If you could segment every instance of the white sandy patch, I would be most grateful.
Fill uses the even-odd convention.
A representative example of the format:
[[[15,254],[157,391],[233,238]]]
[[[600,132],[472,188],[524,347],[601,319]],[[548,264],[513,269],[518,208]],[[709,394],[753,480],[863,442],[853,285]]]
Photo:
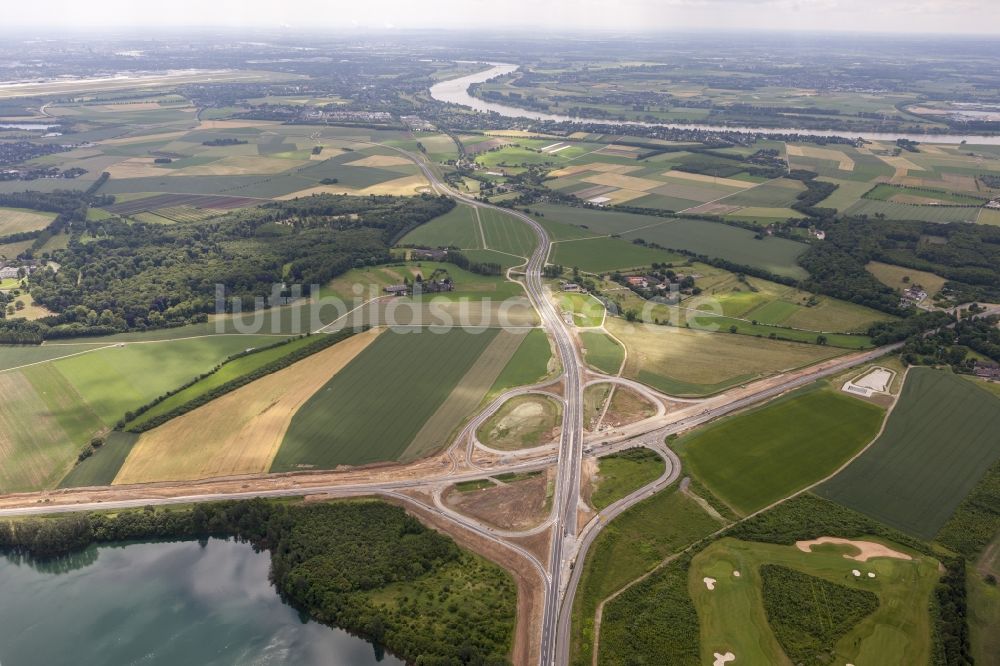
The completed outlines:
[[[734,571],[733,574],[734,577],[740,577],[741,575],[740,571]]]
[[[855,569],[852,570],[852,575],[856,577],[860,577],[861,576],[861,572],[859,570]]]
[[[715,589],[716,579],[709,577],[703,577],[703,581],[707,589],[711,591]]]
[[[732,652],[720,653],[714,653],[714,659],[713,666],[725,666],[726,663],[733,661],[735,661],[736,657]]]
[[[811,552],[812,546],[830,543],[835,544],[850,545],[861,551],[856,555],[843,554],[845,558],[863,562],[876,557],[887,557],[905,560],[913,560],[910,555],[892,549],[884,545],[873,542],[847,539],[835,537],[823,537],[808,541],[799,541],[795,544],[798,549],[804,552]]]
[[[873,572],[868,572],[867,576],[870,578],[875,578],[876,576],[877,575]]]

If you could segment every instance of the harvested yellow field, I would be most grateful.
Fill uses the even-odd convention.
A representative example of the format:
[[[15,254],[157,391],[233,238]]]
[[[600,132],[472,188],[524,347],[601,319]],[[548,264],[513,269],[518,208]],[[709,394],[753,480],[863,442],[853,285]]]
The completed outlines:
[[[720,185],[742,189],[748,189],[756,185],[756,183],[728,178],[719,178],[708,175],[692,173],[678,170],[672,170],[661,174],[669,179],[675,179]]]
[[[900,156],[877,155],[877,157],[896,170],[893,176],[893,181],[907,176],[909,171],[925,171],[924,167],[918,165],[904,157]]]
[[[182,137],[188,134],[189,130],[176,131],[154,134],[111,139],[100,142],[101,145],[125,145],[137,143],[141,143],[165,141]]]
[[[365,158],[346,163],[346,166],[365,167],[382,167],[406,165],[413,163],[405,157],[392,155],[372,155]]]
[[[683,328],[629,323],[617,318],[609,318],[606,324],[607,329],[625,344],[628,354],[624,371],[625,376],[643,381],[668,392],[687,393],[690,387],[720,387],[732,382],[740,382],[805,366],[835,356],[844,351],[823,346],[781,341],[738,335],[697,331]]]
[[[646,196],[647,192],[627,189],[619,189],[614,191],[606,193],[600,196],[606,197],[610,200],[609,203],[613,205],[617,205],[625,203],[632,200]]]
[[[582,173],[589,172],[626,174],[637,170],[641,170],[642,166],[638,166],[604,163],[590,163],[588,164],[573,165],[549,172],[549,175],[556,178],[560,177],[576,175]]]
[[[280,121],[246,120],[203,120],[199,125],[197,129],[205,130],[206,129],[234,129],[260,127],[274,125],[280,125]]]
[[[523,335],[502,330],[491,342],[455,387],[445,401],[423,425],[399,459],[404,462],[421,458],[449,444],[454,432],[475,410],[524,339]]]
[[[173,170],[176,175],[191,176],[217,176],[277,174],[299,166],[308,165],[308,160],[293,160],[281,158],[254,156],[230,156],[208,164],[199,165]]]
[[[111,165],[105,168],[112,178],[119,178],[124,179],[131,178],[158,177],[168,175],[172,175],[172,171],[155,164],[152,157],[147,158],[133,157]]]
[[[941,291],[946,281],[944,278],[932,273],[879,262],[869,262],[865,267],[878,281],[892,288],[902,290],[918,285],[922,287],[927,293],[930,299]]]
[[[33,210],[9,208],[0,208],[0,236],[17,233],[35,231],[43,229],[56,217],[55,213],[38,212]]]
[[[141,435],[115,479],[113,484],[123,484],[175,480],[191,480],[268,471],[293,416],[307,400],[379,335],[382,329],[371,329],[236,390]]]
[[[838,169],[844,171],[853,171],[855,167],[855,161],[842,151],[826,148],[822,148],[814,146],[808,146],[787,144],[787,152],[789,156],[806,157],[815,159],[830,160],[838,163]]]
[[[352,188],[338,184],[330,185],[322,185],[309,188],[278,197],[279,200],[287,200],[317,194],[343,194],[363,196],[376,195],[408,196],[418,193],[425,188],[429,188],[429,184],[421,175],[413,175],[387,181],[364,188]]]
[[[595,175],[584,177],[582,180],[589,183],[646,192],[664,184],[660,181],[624,175],[620,173],[600,173]]]
[[[1000,210],[984,208],[980,210],[979,216],[977,219],[977,223],[997,226],[1000,226]]]
[[[157,110],[163,108],[158,102],[137,102],[135,103],[109,104],[94,105],[89,107],[89,109],[96,110],[103,112],[143,111],[152,110]]]

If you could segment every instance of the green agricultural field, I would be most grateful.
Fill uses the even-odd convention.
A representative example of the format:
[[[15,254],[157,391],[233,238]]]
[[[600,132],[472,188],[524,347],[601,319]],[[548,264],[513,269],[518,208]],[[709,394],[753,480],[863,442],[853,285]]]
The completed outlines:
[[[659,478],[665,468],[663,458],[654,451],[643,448],[634,448],[598,459],[598,471],[594,481],[594,489],[590,497],[590,503],[596,509],[600,510]]]
[[[103,424],[63,375],[50,364],[44,364],[0,374],[0,444],[0,494],[51,488],[68,472],[86,443],[103,428]]]
[[[460,329],[452,329],[446,333],[436,334],[426,330],[388,333],[380,336],[336,375],[295,414],[271,468],[273,472],[317,468],[332,469],[342,464],[357,465],[396,459],[404,453],[424,424],[448,398],[452,391],[497,334],[496,328],[473,334]]]
[[[628,509],[604,528],[589,550],[573,606],[571,663],[580,666],[591,664],[594,638],[594,619],[598,604],[658,564],[666,557],[720,528],[722,524],[703,510],[697,503],[673,485]],[[602,624],[602,654],[605,634]]]
[[[135,434],[116,431],[112,431],[106,436],[105,441],[98,454],[93,455],[74,466],[72,470],[59,483],[59,488],[66,488],[111,485],[126,459],[133,445],[137,441],[139,436]]]
[[[426,223],[421,225],[401,238],[400,245],[419,245],[433,247],[457,247],[465,249],[483,249],[482,235],[476,211],[473,207],[459,204],[449,212]]]
[[[752,231],[719,223],[688,219],[668,220],[652,227],[627,232],[621,235],[626,240],[634,241],[638,239],[648,242],[654,242],[663,247],[719,258],[741,265],[751,266],[778,275],[800,279],[807,277],[807,272],[796,263],[797,258],[807,249],[805,244],[783,238],[767,236],[758,240]]]
[[[560,222],[597,235],[619,235],[631,244],[636,241],[653,242],[662,247],[720,258],[739,264],[760,268],[776,274],[802,279],[808,275],[795,261],[806,248],[805,244],[778,237],[755,239],[752,231],[719,223],[690,219],[670,219],[611,210],[585,209],[546,204],[537,207],[549,224]],[[608,251],[608,247],[601,249],[590,241],[583,240],[556,244],[552,262],[575,266],[562,252],[580,253],[576,258],[576,263],[588,260],[600,262],[602,253]],[[642,263],[647,264],[653,261],[674,261],[661,254],[656,259],[647,254]],[[610,270],[606,262],[596,264],[592,270]],[[627,258],[626,249],[619,246],[608,246]],[[621,259],[616,257],[611,263],[620,263]],[[632,265],[636,259],[631,259],[625,266]]]
[[[590,273],[603,273],[616,270],[625,270],[648,266],[654,263],[672,263],[686,260],[677,253],[647,247],[615,238],[600,237],[556,242],[552,246],[550,255],[548,259],[549,263],[578,268],[582,271]]]
[[[676,447],[694,475],[717,496],[738,512],[746,516],[829,475],[872,440],[878,432],[884,413],[881,408],[821,385],[816,384],[744,414],[737,415],[696,431],[678,441]]]
[[[981,197],[977,197],[931,188],[924,188],[897,186],[882,183],[877,185],[865,194],[866,199],[885,201],[894,201],[900,203],[906,203],[906,201],[898,201],[899,198],[912,197],[937,201],[945,205],[950,204],[980,207],[986,201]]]
[[[912,220],[942,223],[969,222],[975,223],[981,208],[974,206],[949,206],[915,205],[875,200],[865,198],[852,205],[844,213],[851,216],[860,216],[865,215],[872,219],[881,216],[891,220]]]
[[[1000,440],[995,436],[1000,430],[1000,400],[948,371],[925,368],[910,368],[899,401],[890,416],[883,433],[871,448],[835,477],[816,489],[820,495],[871,516],[893,527],[923,538],[932,538],[993,462],[1000,459]]]
[[[584,347],[584,357],[587,363],[602,372],[609,374],[617,374],[625,357],[625,350],[615,340],[605,333],[595,332],[581,332],[580,337]]]
[[[552,358],[551,346],[545,331],[538,329],[528,331],[517,350],[497,378],[489,393],[491,397],[499,394],[508,389],[534,384],[545,378],[549,373],[549,368]]]
[[[526,258],[530,256],[538,244],[538,239],[533,230],[524,222],[504,212],[494,209],[480,209],[479,214],[482,230],[485,236],[486,248]]]
[[[931,656],[930,597],[939,576],[937,560],[919,554],[914,560],[880,557],[861,563],[843,557],[850,547],[825,545],[807,553],[792,545],[753,543],[727,538],[713,544],[692,558],[688,578],[688,590],[699,614],[702,663],[709,663],[714,653],[733,652],[739,662],[767,664],[786,663],[787,656],[795,659],[790,663],[927,664]],[[854,568],[862,572],[860,578],[851,574]],[[714,580],[709,590],[705,579]],[[809,588],[791,586],[792,581]]]
[[[37,346],[13,345],[0,345],[0,372],[31,364],[38,363],[76,354],[89,352],[111,343],[91,343],[71,343],[45,344]]]
[[[123,343],[96,351],[55,361],[51,364],[65,376],[83,399],[97,414],[106,425],[113,425],[129,411],[136,408],[210,370],[225,358],[251,347],[263,346],[276,340],[269,336],[220,335],[199,338],[145,343]]]
[[[267,349],[241,357],[223,365],[218,371],[169,397],[126,424],[126,428],[131,430],[142,425],[152,419],[167,413],[210,392],[228,382],[250,374],[262,367],[316,342],[316,337],[307,336]]]

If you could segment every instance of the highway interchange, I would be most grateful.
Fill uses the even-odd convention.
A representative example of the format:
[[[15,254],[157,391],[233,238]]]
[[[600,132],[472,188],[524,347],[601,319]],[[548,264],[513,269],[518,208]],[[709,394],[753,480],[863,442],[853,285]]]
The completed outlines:
[[[631,381],[594,372],[584,366],[572,333],[547,294],[542,278],[550,241],[544,228],[527,214],[477,201],[447,186],[422,157],[400,148],[393,148],[415,162],[436,191],[469,206],[495,208],[527,224],[537,236],[537,246],[522,269],[524,287],[557,351],[563,374],[542,385],[509,390],[471,419],[447,452],[451,462],[448,469],[398,481],[310,483],[308,473],[285,488],[263,487],[264,478],[249,482],[232,492],[206,492],[197,482],[168,493],[161,485],[150,489],[146,496],[116,500],[61,503],[59,494],[49,493],[44,501],[27,495],[23,504],[0,509],[0,516],[115,509],[256,497],[277,497],[316,494],[343,497],[377,494],[433,513],[449,523],[452,529],[467,530],[524,558],[544,583],[544,598],[540,625],[531,627],[537,664],[568,664],[570,641],[570,619],[575,591],[580,579],[586,552],[609,520],[679,479],[681,469],[679,458],[663,444],[668,435],[678,433],[893,351],[898,345],[846,356],[808,370],[751,385],[745,391],[733,391],[702,401],[683,401],[688,405],[672,412],[659,408],[656,415],[619,432],[595,436],[584,442],[583,387],[603,380],[631,386]],[[502,531],[452,510],[441,501],[441,488],[459,481],[485,478],[498,473],[538,470],[555,465],[556,472],[551,514],[541,525],[521,533]],[[559,447],[539,451],[537,455],[496,455],[488,467],[478,466],[475,456],[489,452],[475,438],[476,429],[509,397],[528,392],[544,392],[548,386],[562,383],[563,419]],[[667,464],[661,477],[597,513],[580,530],[579,519],[582,460],[637,446],[648,447],[661,455]],[[513,536],[539,533],[550,529],[550,547],[544,563],[526,548],[509,540]],[[421,501],[405,490],[430,489],[432,501]],[[671,399],[641,385],[634,385],[641,393],[664,400]]]

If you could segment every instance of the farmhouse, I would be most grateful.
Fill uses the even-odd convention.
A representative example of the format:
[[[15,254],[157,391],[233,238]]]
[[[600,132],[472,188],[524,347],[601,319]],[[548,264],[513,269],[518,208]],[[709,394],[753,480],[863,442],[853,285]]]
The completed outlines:
[[[634,287],[647,288],[649,284],[648,279],[642,276],[630,276],[626,278],[628,285]]]
[[[564,282],[562,285],[562,290],[566,292],[580,292],[582,288],[578,284],[571,282]]]
[[[902,306],[919,304],[921,302],[927,297],[927,292],[918,286],[915,286],[908,288],[902,292],[901,301]]]
[[[403,296],[407,295],[409,291],[409,287],[404,284],[399,284],[397,285],[390,285],[386,286],[383,290],[386,294],[397,296]]]
[[[980,378],[998,381],[1000,381],[1000,365],[992,364],[985,364],[978,361],[973,371],[975,376]]]
[[[9,266],[0,268],[0,280],[9,279],[13,279],[18,277],[18,268],[13,266]]]
[[[410,258],[413,260],[421,260],[444,261],[447,256],[447,251],[438,249],[437,250],[425,249],[415,249],[410,251]]]
[[[413,286],[413,291],[414,295],[422,293],[434,293],[449,292],[454,290],[454,285],[450,278],[445,278],[441,280],[436,280],[416,281]]]

